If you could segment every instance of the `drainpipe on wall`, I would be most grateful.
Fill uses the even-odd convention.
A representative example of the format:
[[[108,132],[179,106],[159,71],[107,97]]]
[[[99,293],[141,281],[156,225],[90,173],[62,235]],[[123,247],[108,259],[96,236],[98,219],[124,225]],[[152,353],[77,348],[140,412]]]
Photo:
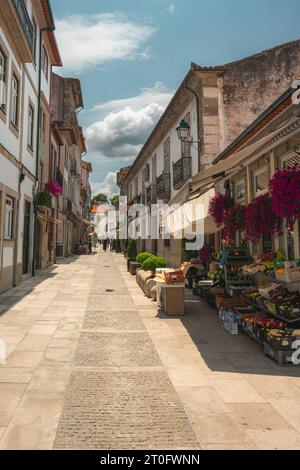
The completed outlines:
[[[40,151],[40,128],[41,110],[40,112],[41,104],[41,92],[42,70],[42,57],[43,35],[44,32],[53,32],[55,29],[54,22],[51,27],[41,28],[39,32],[39,49],[38,86],[38,98],[37,121],[37,131],[36,154],[36,172],[35,177],[36,181],[35,186],[34,214],[33,243],[32,273],[33,278],[36,274],[36,267],[35,263],[37,246],[37,218],[38,212],[37,197],[39,189],[38,185],[39,181],[39,173]]]
[[[193,94],[196,100],[197,112],[197,119],[198,145],[198,172],[202,171],[201,170],[201,149],[202,151],[201,142],[201,132],[200,113],[200,100],[199,96],[196,91],[191,88],[187,85],[187,82],[185,82],[185,88]]]

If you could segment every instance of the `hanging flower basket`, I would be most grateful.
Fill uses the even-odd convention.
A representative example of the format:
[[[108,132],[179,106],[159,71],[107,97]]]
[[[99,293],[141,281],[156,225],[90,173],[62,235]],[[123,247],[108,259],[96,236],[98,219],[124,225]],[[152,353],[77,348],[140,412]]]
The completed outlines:
[[[295,223],[300,217],[300,165],[295,165],[289,168],[285,168],[276,172],[270,183],[270,188],[272,199],[272,209],[278,218],[286,218],[287,222],[286,226],[288,230],[293,231]]]
[[[225,214],[224,219],[224,223],[225,227],[224,230],[227,238],[231,239],[232,240],[233,239],[236,232],[245,229],[245,216],[246,206],[236,205],[228,209],[228,210]]]
[[[59,183],[55,182],[57,181],[52,181],[48,183],[47,183],[45,187],[45,190],[49,193],[56,197],[61,195],[63,190]]]
[[[210,246],[204,245],[202,249],[199,252],[198,257],[200,261],[201,259],[201,263],[206,264],[204,265],[208,264],[211,258],[211,251],[209,247]]]
[[[217,194],[210,200],[209,213],[213,219],[217,227],[221,227],[224,221],[224,218],[227,211],[233,206],[234,202],[230,195],[225,195]]]
[[[263,195],[254,200],[254,201],[245,208],[245,223],[247,238],[250,242],[256,243],[260,240],[261,236],[269,237],[275,233],[279,233],[280,229],[280,220],[277,216],[272,209],[272,203],[271,198],[267,195]]]

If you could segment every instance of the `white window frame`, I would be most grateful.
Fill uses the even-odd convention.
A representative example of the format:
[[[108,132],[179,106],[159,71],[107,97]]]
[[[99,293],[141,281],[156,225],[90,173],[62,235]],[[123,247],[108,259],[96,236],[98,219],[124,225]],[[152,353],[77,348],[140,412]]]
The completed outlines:
[[[20,83],[18,79],[15,74],[13,74],[12,79],[11,101],[11,122],[17,129],[18,127],[19,103],[19,99]]]
[[[6,88],[7,68],[7,58],[5,54],[1,48],[0,49],[0,109],[4,112],[6,112]]]
[[[34,124],[35,116],[33,104],[29,103],[28,110],[28,132],[27,141],[28,147],[32,150],[33,150],[34,140]]]
[[[246,200],[247,193],[246,186],[246,180],[245,178],[241,178],[235,183],[234,192],[235,196],[234,197],[236,203],[245,204]],[[244,187],[244,195],[243,197],[239,197],[238,192],[238,187],[240,186],[243,185]]]
[[[257,191],[256,184],[256,178],[261,174],[262,174],[269,170],[266,164],[265,166],[253,171],[252,175],[253,187],[253,194],[254,198],[256,198],[263,195],[268,193],[269,191],[267,187],[266,189]]]
[[[11,240],[13,239],[14,229],[14,200],[11,196],[6,196],[5,200],[5,204],[4,225],[4,239],[7,240]]]
[[[48,82],[49,70],[49,58],[45,45],[43,45],[42,54],[42,69],[45,77]]]

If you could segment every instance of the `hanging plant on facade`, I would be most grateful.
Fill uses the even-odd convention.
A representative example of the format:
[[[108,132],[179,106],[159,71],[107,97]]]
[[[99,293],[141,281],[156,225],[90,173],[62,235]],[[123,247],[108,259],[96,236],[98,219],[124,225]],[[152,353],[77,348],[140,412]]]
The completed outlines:
[[[295,223],[300,217],[300,165],[294,165],[294,166],[277,171],[270,182],[270,188],[272,199],[272,209],[278,218],[286,218],[287,223],[286,224],[288,230],[293,231]]]
[[[280,221],[277,216],[272,209],[272,203],[271,199],[268,195],[264,195],[257,198],[250,204],[245,208],[245,223],[247,239],[253,243],[256,243],[260,240],[261,236],[268,237],[280,231]]]
[[[228,239],[233,240],[235,235],[237,231],[245,230],[245,213],[246,209],[245,206],[236,205],[229,208],[224,217],[224,224],[225,226],[224,231],[225,235]]]
[[[45,187],[45,190],[49,193],[56,197],[61,195],[63,190],[59,183],[55,182],[57,181],[52,181],[48,183],[47,183]]]
[[[209,213],[213,219],[217,227],[221,227],[224,222],[224,218],[227,211],[233,206],[234,202],[231,196],[230,195],[226,195],[216,194],[210,201]]]

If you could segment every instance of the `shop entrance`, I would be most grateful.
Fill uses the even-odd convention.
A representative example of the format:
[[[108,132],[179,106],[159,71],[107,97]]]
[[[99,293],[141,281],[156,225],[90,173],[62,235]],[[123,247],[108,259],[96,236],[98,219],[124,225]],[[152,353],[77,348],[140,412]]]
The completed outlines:
[[[29,269],[30,271],[29,265],[30,255],[29,257],[30,249],[30,231],[31,223],[30,225],[31,208],[31,204],[27,201],[25,201],[24,214],[24,224],[23,245],[23,261],[22,271],[23,275],[29,274]]]

